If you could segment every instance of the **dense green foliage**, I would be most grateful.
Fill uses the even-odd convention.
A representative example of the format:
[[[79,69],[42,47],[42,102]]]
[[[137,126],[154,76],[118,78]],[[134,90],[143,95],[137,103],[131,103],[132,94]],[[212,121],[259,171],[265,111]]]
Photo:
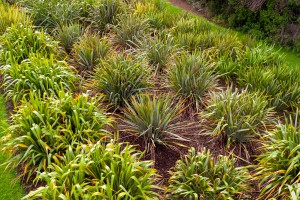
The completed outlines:
[[[2,67],[3,81],[2,88],[3,86],[8,98],[12,98],[13,102],[16,103],[26,94],[27,94],[31,91],[41,94],[47,93],[48,95],[53,94],[58,94],[60,90],[71,91],[74,87],[74,83],[78,79],[73,72],[71,67],[67,65],[67,63],[63,61],[56,61],[53,54],[49,58],[45,58],[40,54],[31,54],[27,60],[25,60],[20,64],[14,63],[10,65],[5,65]]]
[[[181,56],[177,57],[175,61],[175,67],[170,68],[169,72],[170,86],[177,95],[183,99],[189,104],[190,104],[198,110],[200,109],[202,99],[208,90],[213,88],[216,86],[217,78],[216,74],[215,74],[213,69],[213,65],[206,63],[205,55],[197,52],[191,54],[183,52]]]
[[[293,0],[284,1],[276,0],[261,1],[253,0],[249,1],[233,0],[192,0],[187,0],[190,2],[198,9],[203,9],[203,7],[207,7],[212,14],[220,19],[230,26],[242,31],[247,32],[259,38],[267,38],[272,42],[276,41],[282,44],[293,47],[299,54],[300,50],[300,36],[299,32],[300,22],[300,5],[299,1]]]
[[[257,158],[259,162],[256,168],[256,174],[254,175],[255,179],[260,180],[260,186],[262,187],[261,196],[266,199],[272,197],[283,199],[287,199],[292,196],[293,191],[294,189],[294,198],[290,199],[296,199],[299,197],[300,173],[300,131],[298,125],[297,117],[294,122],[290,120],[286,119],[284,124],[279,124],[276,130],[272,131],[266,137],[263,145],[263,149],[264,153]]]
[[[110,119],[105,116],[102,111],[97,108],[98,104],[98,100],[94,98],[90,99],[88,95],[82,94],[74,98],[71,93],[60,92],[56,98],[45,94],[42,96],[34,91],[29,93],[28,99],[23,99],[22,103],[16,110],[12,117],[12,125],[7,128],[4,140],[7,141],[5,145],[5,150],[9,152],[11,156],[7,163],[13,167],[26,163],[24,174],[28,175],[28,179],[35,173],[47,170],[49,164],[56,159],[60,159],[67,147],[72,144],[96,142],[100,139],[106,139],[110,134],[102,129],[104,125],[109,125]]]
[[[215,92],[211,94],[211,100],[207,102],[207,106],[204,111],[200,113],[200,117],[206,120],[206,125],[208,130],[210,131],[209,134],[225,138],[228,142],[232,142],[230,141],[241,143],[246,142],[252,139],[258,135],[262,135],[262,131],[265,131],[266,126],[271,125],[272,119],[272,109],[267,107],[268,103],[266,99],[263,95],[256,93],[250,93],[246,90],[239,92],[236,89],[235,92],[232,88],[228,88],[225,92]]]
[[[80,24],[72,24],[70,25],[65,25],[59,28],[55,29],[54,36],[57,41],[59,41],[59,44],[64,48],[67,53],[70,53],[73,47],[74,43],[78,41],[78,40],[82,34],[82,26],[81,28]],[[83,46],[82,48],[84,48]]]
[[[0,2],[0,14],[1,12],[0,21],[0,35],[1,35],[5,32],[7,28],[11,27],[14,23],[16,25],[20,25],[22,24],[27,26],[32,24],[29,18],[24,12],[20,11],[18,7],[14,6],[9,6],[6,4]]]
[[[21,63],[23,60],[28,59],[31,53],[41,53],[44,57],[48,57],[50,54],[54,54],[58,52],[58,47],[57,42],[52,40],[49,35],[42,30],[41,31],[37,31],[30,27],[14,25],[8,29],[0,38],[0,48],[1,46],[0,55],[0,64],[4,64]]]
[[[243,168],[236,168],[234,165],[236,160],[225,156],[219,156],[217,160],[211,155],[210,151],[205,149],[200,152],[196,152],[194,148],[191,148],[186,156],[177,161],[175,166],[172,170],[169,182],[170,184],[168,188],[169,198],[176,200],[191,200],[203,199],[207,200],[212,199],[239,199],[246,196],[243,192],[250,189],[249,185],[247,182],[250,176],[247,170]]]
[[[93,146],[82,146],[75,149],[69,148],[61,161],[53,162],[49,167],[51,170],[50,174],[45,172],[40,174],[38,178],[45,181],[47,185],[39,188],[31,192],[22,199],[38,199],[41,197],[44,199],[106,199],[115,200],[122,199],[126,200],[143,199],[147,200],[158,199],[159,195],[152,190],[157,188],[154,184],[157,177],[150,161],[141,161],[142,155],[131,146],[127,145],[110,143],[105,146],[98,143]]]
[[[105,95],[105,99],[112,105],[116,108],[124,106],[126,101],[129,101],[132,95],[139,93],[147,88],[149,84],[150,73],[143,58],[137,56],[131,55],[125,55],[120,54],[110,58],[106,60],[102,60],[98,67],[95,70],[94,80],[94,84],[97,90]]]
[[[80,66],[80,70],[93,70],[97,64],[98,65],[100,63],[100,59],[102,59],[108,55],[108,54],[111,50],[111,46],[109,42],[106,41],[108,40],[102,39],[97,35],[91,35],[85,34],[87,35],[82,36],[78,42],[74,44],[74,55],[73,55],[75,60],[79,65]]]

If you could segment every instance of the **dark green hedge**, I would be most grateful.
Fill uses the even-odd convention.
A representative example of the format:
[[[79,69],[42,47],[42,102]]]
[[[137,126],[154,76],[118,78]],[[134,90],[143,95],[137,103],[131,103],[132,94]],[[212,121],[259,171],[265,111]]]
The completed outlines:
[[[204,5],[211,14],[221,20],[226,24],[243,32],[247,32],[261,39],[266,38],[273,42],[275,41],[284,45],[291,47],[300,53],[300,0],[225,0],[187,0],[195,6],[202,9]]]

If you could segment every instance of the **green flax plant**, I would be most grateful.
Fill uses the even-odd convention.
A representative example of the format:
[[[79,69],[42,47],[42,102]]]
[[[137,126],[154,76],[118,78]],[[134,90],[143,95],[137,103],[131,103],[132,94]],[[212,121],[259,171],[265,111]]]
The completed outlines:
[[[20,0],[21,5],[27,10],[33,20],[34,25],[38,27],[42,27],[46,30],[50,32],[56,28],[65,25],[67,25],[79,22],[81,15],[81,7],[78,1],[51,0]]]
[[[277,66],[273,65],[264,68],[260,66],[254,66],[249,69],[245,72],[239,71],[237,81],[240,86],[249,88],[249,90],[256,91],[263,93],[268,96],[269,102],[269,106],[271,107],[273,106],[279,111],[292,107],[296,107],[300,100],[300,84],[298,79],[299,73],[294,70],[288,69],[288,66],[284,65]]]
[[[32,191],[22,199],[57,199],[61,198],[68,199],[108,199],[115,200],[122,199],[127,200],[131,199],[133,200],[144,199],[148,200],[153,199],[157,200],[160,197],[157,191],[162,189],[154,184],[158,177],[151,161],[141,161],[143,155],[132,146],[125,144],[117,143],[119,144],[110,143],[105,146],[99,143],[86,146],[77,147],[76,149],[69,148],[62,161],[53,163],[49,167],[51,171],[42,173],[38,178],[45,181],[47,185]]]
[[[0,21],[0,35],[1,35],[5,32],[7,28],[11,27],[13,25],[18,25],[22,24],[25,26],[30,26],[31,24],[31,22],[29,18],[26,14],[25,12],[19,10],[19,7],[15,6],[9,6],[8,4],[4,3],[0,3],[0,14],[1,12]]]
[[[143,58],[134,56],[130,54],[126,55],[119,54],[121,55],[115,55],[106,60],[102,60],[99,65],[95,70],[94,79],[94,84],[96,89],[100,92],[104,94],[104,98],[116,109],[125,105],[125,102],[130,100],[131,96],[139,93],[145,90],[149,86],[150,72]]]
[[[190,54],[184,51],[180,56],[177,56],[175,62],[174,66],[168,69],[169,87],[176,93],[179,98],[184,99],[187,104],[192,104],[196,111],[200,109],[202,103],[202,99],[206,94],[209,90],[215,88],[217,84],[217,80],[218,76],[214,72],[214,65],[207,62],[207,57],[204,53],[195,52]]]
[[[149,40],[149,42],[144,44],[142,48],[146,51],[146,55],[149,62],[157,71],[163,71],[166,67],[169,62],[174,56],[177,52],[176,51],[176,46],[174,46],[173,42],[173,38],[169,33],[168,35],[165,31],[161,31],[161,32],[156,33],[152,40]]]
[[[107,25],[117,25],[119,21],[123,18],[119,16],[125,13],[128,6],[121,0],[99,0],[90,7],[91,8],[89,12],[88,17],[91,22],[92,26],[96,28],[100,31],[102,32],[106,30],[107,29]]]
[[[151,97],[150,95],[146,94],[144,95],[139,95],[132,97],[130,102],[127,103],[127,106],[124,110],[124,119],[126,130],[144,139],[145,145],[147,151],[152,149],[155,145],[159,145],[172,146],[177,145],[181,142],[186,140],[175,132],[184,128],[184,126],[181,122],[177,122],[183,109],[181,103],[175,103],[170,96],[162,97],[164,96],[155,96]]]
[[[112,48],[111,44],[108,40],[108,39],[104,37],[102,39],[99,35],[95,34],[90,35],[86,34],[85,35],[81,37],[79,41],[74,44],[73,53],[74,59],[76,63],[78,63],[80,70],[87,70],[91,71],[92,70],[100,63],[101,59],[103,59],[108,55]]]
[[[259,184],[261,191],[259,198],[262,199],[274,198],[283,199],[299,199],[300,195],[299,191],[300,179],[300,134],[298,120],[298,116],[297,114],[295,120],[293,120],[286,118],[284,122],[277,125],[277,129],[269,132],[265,137],[263,141],[262,151],[263,153],[257,157],[258,164],[255,167],[255,172],[256,172],[253,176],[255,180],[260,180]]]
[[[29,55],[29,59],[25,60],[19,64],[15,63],[10,65],[5,65],[1,67],[1,71],[3,75],[3,87],[7,97],[8,98],[12,99],[15,104],[27,94],[33,91],[42,94],[47,93],[48,95],[52,94],[58,94],[59,90],[71,91],[74,87],[75,82],[78,78],[73,71],[74,69],[65,62],[56,60],[54,55],[50,55],[49,58],[44,58],[40,53]]]
[[[212,199],[228,199],[232,200],[247,197],[246,193],[250,188],[248,182],[250,178],[248,170],[242,167],[235,167],[235,159],[220,155],[216,160],[212,155],[208,149],[204,149],[200,152],[196,152],[194,148],[191,148],[186,156],[177,161],[174,168],[172,168],[171,175],[167,192],[170,199],[179,200],[192,200],[203,199],[207,200]]]
[[[274,46],[271,46],[265,43],[261,42],[260,41],[257,45],[252,48],[246,46],[246,47],[243,58],[243,64],[247,66],[262,66],[266,67],[271,66],[280,66],[284,64],[284,56],[277,51],[279,50],[275,50]]]
[[[10,157],[6,164],[10,167],[14,168],[23,164],[24,168],[23,176],[27,175],[27,181],[38,172],[47,171],[49,166],[54,160],[61,159],[68,146],[72,144],[87,144],[99,141],[105,142],[110,137],[110,133],[104,130],[104,126],[110,126],[111,122],[111,118],[107,117],[104,113],[104,111],[97,108],[99,99],[95,98],[91,98],[86,94],[81,94],[75,97],[70,93],[60,92],[57,97],[50,95],[42,95],[34,91],[29,93],[28,98],[21,101],[21,105],[17,108],[12,116],[12,120],[11,125],[5,131],[6,135],[4,139],[4,151],[9,152]]]
[[[212,92],[210,99],[206,104],[206,108],[199,114],[200,118],[204,120],[206,124],[206,128],[209,134],[216,137],[223,137],[228,144],[235,142],[239,144],[243,144],[253,139],[263,135],[267,128],[272,126],[274,122],[274,114],[271,107],[269,109],[267,98],[262,94],[256,93],[252,93],[246,90],[239,91],[229,88],[225,91],[219,92]]]
[[[127,48],[137,47],[138,43],[142,41],[146,38],[148,37],[149,31],[149,27],[148,20],[141,20],[138,15],[132,14],[128,14],[122,16],[118,25],[112,27],[114,34],[115,34],[114,39],[114,43],[115,43],[122,46],[122,47]]]
[[[23,26],[18,26],[14,25],[6,31],[0,38],[0,45],[1,49],[0,54],[0,64],[10,64],[15,62],[20,64],[24,60],[29,58],[30,53],[41,53],[46,57],[52,54],[58,54],[58,46],[57,42],[52,40],[53,39],[42,30],[37,31],[32,28]]]
[[[54,38],[58,41],[59,41],[59,45],[61,45],[68,54],[71,53],[73,46],[79,39],[82,36],[83,32],[81,25],[77,23],[77,24],[64,25],[59,28],[56,29],[53,34],[54,34]]]
[[[192,32],[190,33],[198,34],[211,31],[212,27],[212,26],[202,19],[200,18],[181,18],[176,24],[173,30],[171,31],[175,34],[179,32],[182,33],[187,33]]]
[[[166,8],[165,3],[166,2],[159,1],[161,2],[157,1],[156,4],[154,1],[150,1],[144,2],[146,1],[142,2],[138,2],[133,5],[135,5],[134,10],[133,12],[137,14],[140,18],[144,19],[148,19],[148,24],[149,22],[150,27],[159,30],[163,30],[167,28],[172,28],[176,22],[181,16],[181,14],[170,13]]]

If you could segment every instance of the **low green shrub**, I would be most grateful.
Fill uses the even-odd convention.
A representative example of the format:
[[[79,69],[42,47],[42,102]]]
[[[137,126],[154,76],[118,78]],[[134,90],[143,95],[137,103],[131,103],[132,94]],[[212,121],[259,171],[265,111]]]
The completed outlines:
[[[74,44],[78,41],[83,32],[81,27],[80,24],[73,24],[69,25],[64,25],[59,28],[55,30],[54,35],[55,38],[68,54],[70,53],[72,49]]]
[[[1,69],[3,76],[3,82],[2,87],[3,87],[7,97],[12,99],[15,104],[25,95],[33,91],[42,94],[57,94],[61,90],[70,91],[74,89],[74,85],[78,77],[73,73],[73,69],[69,66],[63,61],[57,61],[54,57],[54,55],[50,55],[48,59],[39,54],[30,54],[28,60],[25,60],[19,64],[15,63],[10,65],[5,65],[1,67]]]
[[[144,138],[147,151],[157,144],[169,146],[178,144],[176,142],[186,140],[176,133],[177,130],[184,128],[183,124],[178,122],[177,121],[182,111],[182,107],[181,103],[175,103],[170,96],[165,97],[159,96],[155,96],[151,97],[148,95],[137,95],[139,96],[132,97],[130,103],[127,103],[127,107],[124,109],[124,113],[125,117],[123,121],[125,122],[126,126],[126,130],[139,136]]]
[[[45,181],[46,185],[39,188],[25,196],[23,199],[56,199],[60,198],[73,199],[109,199],[113,200],[122,199],[158,199],[159,195],[154,189],[159,190],[160,188],[154,184],[157,179],[156,171],[152,167],[152,162],[146,161],[141,161],[142,154],[129,145],[109,143],[105,146],[98,144],[87,147],[79,148],[76,150],[69,149],[61,162],[54,163],[50,166],[51,172],[47,173],[42,173],[38,178]]]
[[[30,28],[23,26],[14,26],[14,25],[6,31],[0,38],[0,49],[1,47],[0,56],[0,64],[10,64],[15,62],[20,64],[24,60],[29,58],[30,53],[40,53],[46,57],[52,54],[56,54],[58,51],[58,47],[57,42],[52,40],[52,38],[42,31],[36,31],[32,28]]]
[[[169,86],[177,95],[179,97],[185,100],[188,104],[192,104],[198,111],[201,104],[202,98],[206,93],[210,89],[216,87],[217,80],[217,76],[214,72],[213,65],[207,63],[205,55],[197,52],[191,54],[187,53],[184,53],[176,59],[174,67],[170,67],[168,72],[169,80]]]
[[[211,93],[211,100],[207,101],[207,106],[204,111],[200,113],[200,118],[204,119],[207,129],[211,135],[216,136],[222,137],[226,139],[228,143],[232,142],[243,143],[248,141],[252,139],[257,136],[261,136],[264,131],[265,131],[266,127],[272,125],[273,117],[272,108],[269,108],[267,99],[264,95],[257,93],[251,93],[246,90],[239,92],[236,89],[234,92],[232,88],[228,88],[225,92],[215,92]]]
[[[179,200],[185,200],[192,199],[190,200],[205,199],[239,199],[247,196],[246,193],[250,189],[248,181],[250,177],[247,169],[239,167],[240,168],[235,167],[235,159],[232,159],[226,156],[219,156],[217,160],[211,155],[210,151],[205,149],[201,152],[196,152],[194,148],[191,148],[186,156],[177,161],[171,172],[171,176],[169,180],[168,193],[169,198]]]
[[[18,7],[14,6],[8,6],[8,5],[4,3],[0,3],[0,14],[1,12],[0,21],[0,35],[1,35],[5,32],[7,28],[11,27],[13,25],[17,25],[21,24],[25,26],[30,26],[31,24],[31,22],[28,16],[22,11],[20,11]]]
[[[255,168],[256,172],[254,175],[255,180],[259,180],[260,181],[259,185],[261,188],[260,198],[265,199],[271,198],[286,199],[299,199],[300,195],[299,191],[300,177],[299,170],[300,172],[300,156],[299,152],[300,148],[300,131],[298,125],[297,116],[295,121],[286,119],[284,123],[278,125],[276,130],[272,131],[267,135],[263,141],[263,148],[262,146],[263,153],[257,157],[258,164]]]
[[[126,48],[135,47],[148,36],[149,30],[149,25],[147,20],[141,20],[137,15],[131,14],[127,14],[129,15],[123,15],[120,20],[120,21],[117,26],[112,27],[115,34],[114,40],[116,44],[118,44]]]
[[[12,116],[12,120],[11,125],[5,130],[6,136],[4,139],[4,151],[9,152],[10,157],[6,164],[10,167],[24,166],[24,171],[22,175],[26,175],[28,180],[38,172],[47,171],[48,165],[52,163],[55,159],[60,159],[68,146],[72,144],[87,143],[94,143],[98,141],[105,141],[110,135],[107,131],[103,130],[104,126],[110,125],[111,119],[105,116],[102,110],[98,109],[99,104],[97,98],[90,98],[87,94],[82,94],[74,97],[69,93],[60,92],[57,98],[44,94],[41,98],[41,95],[35,92],[30,92],[27,99],[23,99],[22,104],[17,108]]]
[[[94,78],[94,82],[95,88],[105,95],[105,99],[115,108],[118,108],[124,106],[126,101],[129,101],[131,96],[141,92],[145,90],[149,85],[149,81],[150,75],[149,70],[145,62],[140,58],[135,58],[131,55],[116,55],[106,60],[101,61],[99,65],[95,70]]]
[[[108,38],[102,38],[96,34],[92,35],[85,34],[78,42],[74,44],[73,52],[74,56],[74,60],[77,62],[80,67],[80,70],[92,70],[100,63],[101,59],[105,58],[108,55],[112,48],[111,43],[106,39]]]

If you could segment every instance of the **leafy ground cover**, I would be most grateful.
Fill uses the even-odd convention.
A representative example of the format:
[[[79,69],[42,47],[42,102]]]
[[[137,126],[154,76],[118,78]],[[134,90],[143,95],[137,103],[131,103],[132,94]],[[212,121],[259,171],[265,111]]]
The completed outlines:
[[[197,16],[181,11],[162,0],[132,1],[118,0],[74,0],[66,3],[62,0],[39,1],[23,0],[18,2],[19,7],[10,7],[28,14],[31,21],[24,22],[18,18],[10,22],[9,11],[1,17],[7,21],[5,31],[0,37],[0,58],[3,90],[6,100],[13,102],[10,123],[3,131],[3,151],[9,155],[6,165],[10,168],[19,170],[24,184],[31,187],[24,199],[211,199],[263,198],[266,194],[270,197],[298,198],[300,194],[297,172],[300,166],[299,159],[284,154],[289,150],[291,155],[297,155],[299,150],[298,123],[291,128],[279,133],[290,134],[291,138],[281,137],[276,130],[276,126],[284,129],[283,118],[289,115],[296,120],[300,99],[300,87],[299,72],[288,63],[275,47],[230,30],[223,29]],[[264,180],[264,176],[271,177],[272,170],[285,171],[284,175],[278,174],[276,181]],[[276,155],[276,162],[289,164],[288,170],[280,165],[271,166],[270,155]],[[272,143],[281,144],[283,148],[272,148]],[[284,182],[279,181],[284,177]]]

